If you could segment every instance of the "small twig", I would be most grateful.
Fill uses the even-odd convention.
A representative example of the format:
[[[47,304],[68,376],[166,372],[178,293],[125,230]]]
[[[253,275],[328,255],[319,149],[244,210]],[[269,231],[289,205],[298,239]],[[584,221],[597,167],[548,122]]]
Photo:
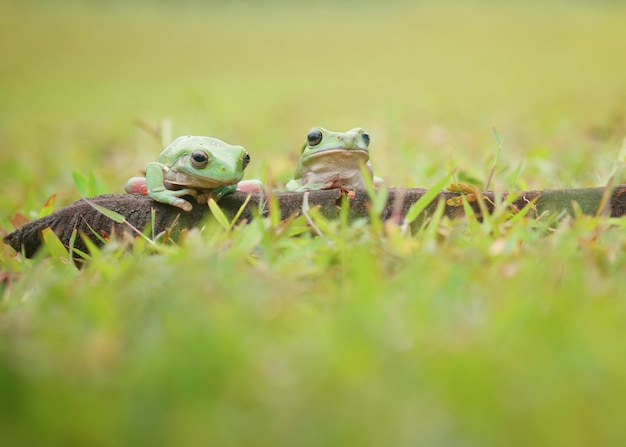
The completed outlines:
[[[153,126],[148,123],[139,117],[134,120],[134,124],[139,128],[158,141],[162,145],[163,141],[162,140],[162,129],[158,126]]]

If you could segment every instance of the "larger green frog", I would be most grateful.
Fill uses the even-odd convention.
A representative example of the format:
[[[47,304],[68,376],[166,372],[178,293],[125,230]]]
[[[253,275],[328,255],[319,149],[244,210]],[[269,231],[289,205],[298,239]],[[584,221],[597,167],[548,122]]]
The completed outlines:
[[[147,165],[145,177],[134,177],[128,180],[125,187],[127,192],[148,194],[154,200],[175,206],[187,211],[192,209],[191,203],[181,197],[188,195],[195,197],[198,203],[206,203],[211,196],[216,200],[235,191],[244,174],[244,170],[250,162],[250,156],[242,146],[234,146],[217,139],[205,136],[181,136],[166,147],[156,160]]]
[[[374,178],[369,158],[369,150],[370,136],[361,128],[355,128],[345,132],[334,132],[317,126],[309,132],[306,141],[303,146],[294,178],[287,183],[286,187],[287,191],[302,191],[339,188],[347,191],[364,188],[363,172],[360,167],[364,166],[366,173],[376,186],[383,182],[380,178]]]

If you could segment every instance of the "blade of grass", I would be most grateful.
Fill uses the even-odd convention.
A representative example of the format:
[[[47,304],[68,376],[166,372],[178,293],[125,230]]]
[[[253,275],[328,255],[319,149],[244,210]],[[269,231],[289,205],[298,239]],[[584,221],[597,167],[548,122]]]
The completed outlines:
[[[446,203],[445,205],[445,201],[442,197],[438,202],[437,206],[433,214],[428,223],[424,229],[423,236],[423,242],[425,251],[432,252],[436,249],[437,245],[437,236],[442,218],[444,214]]]
[[[208,201],[208,205],[210,209],[212,214],[216,220],[224,229],[229,230],[231,226],[227,218],[217,203],[212,197]]]
[[[538,198],[534,198],[533,200],[527,202],[525,206],[511,217],[509,220],[511,223],[515,223],[521,220],[525,217],[527,216],[530,211],[530,210],[534,209],[536,202]]]
[[[500,154],[502,150],[502,143],[499,134],[496,129],[495,126],[492,130],[498,144],[498,148],[491,171],[490,171],[485,187],[485,191],[488,191],[492,179],[499,159]]]
[[[42,236],[45,246],[52,257],[66,263],[70,262],[71,258],[70,254],[67,249],[63,244],[58,237],[50,227],[46,227],[42,232]]]
[[[69,243],[69,253],[70,259],[73,259],[73,254],[75,242],[76,240],[77,232],[76,228],[74,228],[71,235]]]
[[[39,218],[45,217],[51,214],[54,210],[54,205],[56,198],[56,194],[52,194],[47,200],[38,215],[38,219]]]
[[[241,206],[240,207],[232,220],[230,224],[229,229],[232,229],[239,219],[241,215],[246,208],[251,198],[251,194],[248,194],[248,195]]]
[[[375,213],[378,217],[382,213],[387,203],[388,187],[384,183],[377,188],[375,187],[369,170],[363,165],[360,166],[361,172],[366,190],[370,199],[373,213]]]
[[[156,238],[155,232],[156,222],[156,212],[155,208],[152,207],[151,210],[151,236],[152,240],[155,240]]]
[[[87,179],[79,172],[75,170],[72,170],[72,176],[74,184],[78,192],[81,197],[89,197],[89,187]]]
[[[310,216],[309,212],[311,208],[308,201],[309,195],[309,191],[305,191],[303,195],[302,212],[310,226],[317,235],[322,238],[326,239],[323,233]]]
[[[606,182],[605,187],[600,203],[596,212],[596,216],[605,215],[611,210],[607,206],[613,191],[613,189],[617,182],[616,179],[619,178],[624,170],[624,160],[626,149],[626,139],[625,139],[618,155],[618,159],[613,169]]]
[[[136,234],[145,239],[151,244],[155,244],[154,241],[144,234],[131,224],[127,220],[124,216],[114,211],[98,205],[87,199],[83,199],[87,203],[95,209],[107,217],[111,219],[117,223],[124,224],[130,227]]]
[[[83,220],[83,221],[91,232],[102,244],[106,244],[107,242],[107,240],[99,233],[84,219]]]
[[[449,173],[438,181],[431,187],[426,192],[421,198],[411,206],[405,217],[405,222],[409,224],[416,220],[417,218],[430,204],[441,192],[448,183],[453,174],[454,173]]]

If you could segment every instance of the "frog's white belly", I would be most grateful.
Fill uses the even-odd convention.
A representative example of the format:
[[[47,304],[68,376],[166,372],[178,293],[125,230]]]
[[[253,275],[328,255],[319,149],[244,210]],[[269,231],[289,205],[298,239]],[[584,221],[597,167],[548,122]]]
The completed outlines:
[[[364,187],[363,175],[360,167],[364,165],[371,179],[373,174],[368,158],[368,154],[363,151],[339,150],[330,153],[321,153],[306,160],[306,168],[303,168],[301,174],[301,183],[303,186],[309,184],[322,184],[328,188],[333,187],[360,188]]]

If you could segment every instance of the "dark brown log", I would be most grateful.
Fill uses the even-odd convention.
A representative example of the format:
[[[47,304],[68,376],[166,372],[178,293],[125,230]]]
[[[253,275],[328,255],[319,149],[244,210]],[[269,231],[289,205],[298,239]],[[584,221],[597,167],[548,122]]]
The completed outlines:
[[[33,256],[41,245],[41,230],[50,227],[67,247],[74,229],[90,238],[96,244],[101,244],[94,231],[106,239],[112,235],[131,231],[127,224],[115,222],[94,208],[85,200],[81,199],[45,217],[28,222],[6,236],[4,242],[29,257]],[[197,226],[210,212],[208,206],[195,203],[193,210],[187,213],[177,208],[157,202],[144,195],[116,194],[107,194],[94,197],[88,201],[123,215],[134,228],[143,229],[152,224],[152,210],[155,210],[154,229],[156,235],[168,229],[175,234],[182,229]],[[573,216],[574,210],[572,203],[576,202],[584,214],[595,214],[600,206],[605,188],[589,188],[585,189],[549,190],[522,192],[512,205],[519,209],[536,199],[529,217],[536,217],[546,212],[555,213],[565,212]],[[401,220],[416,201],[426,193],[425,189],[391,188],[389,192],[386,205],[381,217],[385,220],[392,218]],[[308,195],[309,207],[319,206],[323,215],[329,218],[337,217],[342,198],[341,190],[311,191]],[[276,193],[282,219],[301,213],[304,193]],[[614,188],[607,204],[607,212],[614,217],[624,216],[626,212],[626,185],[620,185]],[[248,221],[256,215],[268,213],[267,197],[259,194],[253,194],[241,216],[240,221]],[[368,217],[369,197],[365,191],[357,191],[349,201],[351,218]],[[248,193],[236,192],[221,199],[219,204],[226,214],[235,215],[247,198]],[[432,213],[440,199],[446,200],[458,197],[458,193],[444,191],[424,210],[425,215]],[[447,204],[444,211],[449,218],[463,216],[463,207]],[[489,212],[493,209],[494,192],[483,192]],[[80,250],[87,250],[82,240],[79,236],[73,245]],[[479,204],[475,201],[470,204],[476,212],[480,214]]]

